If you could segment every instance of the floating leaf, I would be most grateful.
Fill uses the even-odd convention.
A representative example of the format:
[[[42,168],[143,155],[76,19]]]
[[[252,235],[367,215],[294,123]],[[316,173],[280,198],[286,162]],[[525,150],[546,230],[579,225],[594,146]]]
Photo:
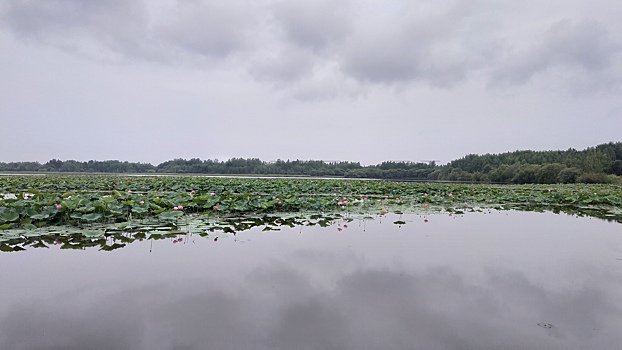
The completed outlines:
[[[167,221],[175,220],[179,217],[183,215],[184,215],[183,211],[169,211],[161,213],[158,216],[160,220]]]
[[[12,223],[8,223],[6,224],[0,225],[0,230],[6,230],[11,228],[14,224]]]
[[[49,216],[49,214],[40,213],[38,214],[29,215],[31,216],[29,217],[35,220],[40,220],[47,219]]]
[[[37,229],[37,226],[36,226],[32,224],[23,224],[20,226],[24,229],[29,230],[33,230]]]
[[[96,221],[102,218],[102,215],[99,213],[89,213],[91,214],[86,214],[82,216],[82,219],[90,222],[95,221]]]
[[[0,214],[0,222],[8,222],[17,221],[19,218],[19,214],[18,214],[15,212],[7,211],[9,212],[4,212]]]
[[[92,238],[97,237],[101,237],[105,235],[105,232],[102,230],[86,230],[82,231],[82,233],[83,236]]]

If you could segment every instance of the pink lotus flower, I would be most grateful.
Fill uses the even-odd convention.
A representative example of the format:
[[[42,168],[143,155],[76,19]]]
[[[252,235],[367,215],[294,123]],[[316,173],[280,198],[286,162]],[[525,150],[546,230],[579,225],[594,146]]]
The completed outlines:
[[[344,224],[343,227],[344,228],[348,228],[348,225]]]
[[[282,205],[282,201],[278,201],[277,205],[278,203],[278,205]]]
[[[180,204],[177,208],[179,209],[177,210],[182,210],[185,208],[181,205]]]
[[[448,194],[449,197],[453,197],[453,194],[451,193]]]
[[[129,189],[127,193],[129,194],[132,194],[132,191],[130,190]]]
[[[176,206],[172,208],[174,209],[173,210],[177,211],[178,209],[178,207]]]
[[[348,201],[346,200],[342,203],[345,205],[349,204],[348,203]]]
[[[429,206],[428,202],[427,204],[426,202],[424,205],[425,208],[428,208]]]
[[[338,227],[340,228],[337,228],[338,231],[342,231],[342,228]]]
[[[189,193],[194,194],[195,194],[195,190],[193,190]]]
[[[141,200],[139,203],[139,205],[143,205],[144,203],[145,202]]]
[[[58,210],[61,210],[62,209],[62,205],[58,204],[55,204],[55,208]]]
[[[428,223],[428,219],[424,219],[424,223]]]
[[[424,197],[427,197],[429,195],[426,193],[424,193]]]
[[[216,193],[212,192],[211,191],[210,196],[215,196],[215,194]]]
[[[340,201],[337,203],[339,207],[340,206],[344,204]]]
[[[218,206],[217,205],[213,207],[213,210],[217,211],[218,210]]]

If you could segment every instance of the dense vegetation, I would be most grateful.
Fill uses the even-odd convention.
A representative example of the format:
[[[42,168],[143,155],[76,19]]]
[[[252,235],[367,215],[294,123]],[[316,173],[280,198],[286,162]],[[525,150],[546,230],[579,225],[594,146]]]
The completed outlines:
[[[471,154],[443,165],[419,162],[399,162],[387,161],[376,165],[364,166],[357,162],[336,162],[291,160],[271,162],[267,162],[256,159],[233,158],[226,161],[193,159],[177,159],[164,162],[156,166],[146,163],[123,162],[116,160],[83,162],[72,160],[65,161],[54,159],[42,164],[35,162],[22,162],[0,163],[0,171],[9,172],[69,172],[110,173],[173,173],[184,174],[283,175],[321,176],[430,181],[452,181],[523,184],[538,183],[542,184],[563,183],[622,183],[622,142],[612,142],[580,151],[571,148],[564,151],[520,151],[498,154],[475,155]]]
[[[367,180],[221,178],[215,177],[175,176],[70,175],[50,174],[42,176],[0,176],[0,251],[24,250],[26,246],[44,247],[54,241],[69,249],[97,246],[104,250],[116,249],[133,240],[170,238],[178,240],[180,235],[195,234],[217,239],[219,234],[236,232],[261,225],[266,230],[275,230],[282,226],[331,225],[336,221],[369,220],[388,213],[414,213],[422,215],[437,213],[462,214],[469,211],[507,210],[550,211],[598,217],[622,223],[622,186],[601,184],[505,185],[373,181]],[[397,220],[394,224],[403,225],[405,221]]]

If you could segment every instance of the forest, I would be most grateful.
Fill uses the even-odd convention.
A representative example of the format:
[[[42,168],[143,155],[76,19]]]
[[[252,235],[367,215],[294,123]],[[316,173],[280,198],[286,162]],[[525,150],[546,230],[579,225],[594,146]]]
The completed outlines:
[[[440,166],[436,163],[386,161],[376,165],[363,166],[358,162],[341,161],[337,162],[327,162],[319,160],[278,160],[274,162],[268,162],[255,158],[232,158],[226,161],[193,159],[174,159],[156,165],[115,160],[98,161],[94,160],[84,161],[53,159],[43,164],[36,162],[16,162],[0,163],[0,172],[23,172],[48,173],[52,172],[89,173],[166,174],[190,174],[276,176],[303,176],[361,178],[416,181],[438,181],[521,184],[538,183],[542,184],[563,183],[605,183],[622,184],[622,142],[612,142],[581,150],[571,148],[567,150],[547,151],[522,150],[498,154],[486,154],[482,155],[470,154]]]

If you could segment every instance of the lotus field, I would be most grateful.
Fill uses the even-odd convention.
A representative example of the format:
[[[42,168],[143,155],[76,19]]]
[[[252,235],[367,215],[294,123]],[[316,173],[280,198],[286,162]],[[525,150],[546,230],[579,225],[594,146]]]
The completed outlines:
[[[372,220],[388,213],[414,213],[423,216],[445,213],[455,215],[473,211],[512,210],[564,212],[572,215],[597,217],[622,223],[622,187],[612,185],[490,185],[313,179],[232,178],[176,176],[43,175],[39,176],[0,176],[0,251],[15,251],[58,244],[65,249],[82,249],[95,246],[102,250],[118,249],[135,240],[152,239],[179,239],[185,235],[198,235],[211,239],[260,226],[265,230],[278,230],[280,226],[330,225],[335,221]],[[406,221],[396,220],[394,224],[403,225]]]

